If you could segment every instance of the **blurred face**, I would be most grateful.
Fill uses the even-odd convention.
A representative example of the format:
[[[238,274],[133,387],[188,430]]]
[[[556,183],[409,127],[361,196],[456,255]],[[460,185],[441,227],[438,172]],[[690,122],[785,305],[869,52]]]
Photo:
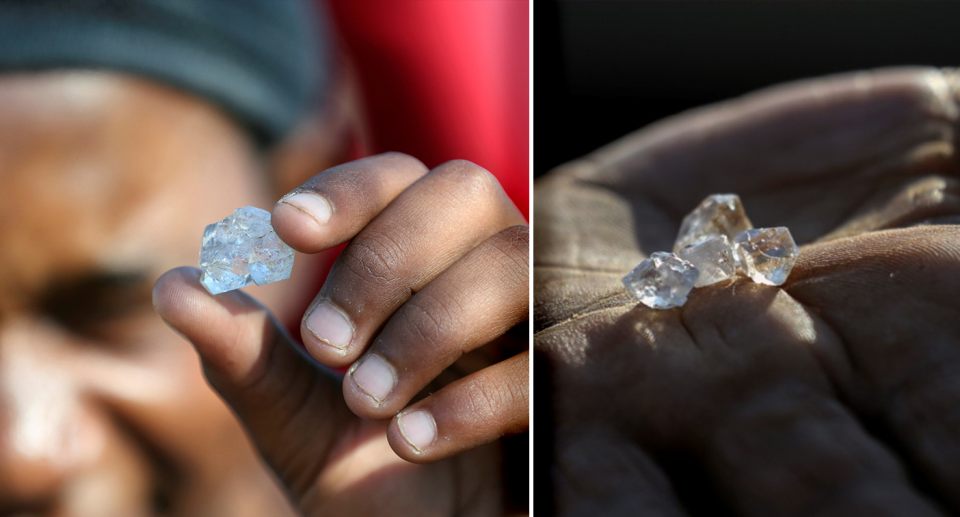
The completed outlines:
[[[259,172],[244,133],[219,111],[196,98],[139,80],[101,73],[58,73],[0,77],[0,514],[76,516],[225,515],[283,515],[288,506],[256,458],[231,413],[206,385],[193,349],[160,321],[152,310],[150,296],[154,279],[171,267],[196,264],[203,227],[248,204],[270,209],[276,198]],[[270,285],[253,293],[276,311],[285,312],[278,289]]]

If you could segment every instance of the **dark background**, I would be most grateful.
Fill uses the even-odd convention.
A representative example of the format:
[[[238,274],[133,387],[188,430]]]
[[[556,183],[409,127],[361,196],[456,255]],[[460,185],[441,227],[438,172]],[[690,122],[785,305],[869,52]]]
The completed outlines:
[[[534,174],[539,175],[560,164],[583,155],[649,123],[690,108],[741,95],[755,89],[790,80],[852,70],[888,66],[917,64],[943,66],[960,66],[960,2],[861,1],[833,2],[788,2],[600,1],[547,0],[534,2]]]
[[[534,119],[534,175],[539,175],[648,124],[690,108],[742,95],[755,89],[790,80],[852,70],[899,65],[960,66],[960,2],[861,1],[839,2],[776,2],[608,1],[536,0],[534,7]],[[541,356],[535,355],[535,507],[538,515],[552,515],[551,470],[552,436],[549,371]],[[678,492],[695,491],[702,480],[673,479]],[[703,508],[723,506],[707,497]]]

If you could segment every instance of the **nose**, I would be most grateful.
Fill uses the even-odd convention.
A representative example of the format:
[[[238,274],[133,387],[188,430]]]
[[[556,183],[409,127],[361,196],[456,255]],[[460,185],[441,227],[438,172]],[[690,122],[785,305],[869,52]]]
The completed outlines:
[[[57,335],[39,324],[20,322],[0,326],[0,512],[40,508],[51,505],[71,474],[95,459],[102,444],[94,430],[89,412],[85,410],[81,393],[69,371],[64,351],[56,345]]]

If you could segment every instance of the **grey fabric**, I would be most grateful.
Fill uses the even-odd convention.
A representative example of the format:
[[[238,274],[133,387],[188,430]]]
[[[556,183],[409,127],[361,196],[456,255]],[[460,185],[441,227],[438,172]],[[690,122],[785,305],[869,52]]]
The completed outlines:
[[[327,78],[324,42],[319,36],[320,19],[314,3],[307,0],[0,0],[0,72],[65,68],[113,69],[147,76],[202,95],[223,106],[249,128],[257,140],[269,144],[281,138],[310,109]]]

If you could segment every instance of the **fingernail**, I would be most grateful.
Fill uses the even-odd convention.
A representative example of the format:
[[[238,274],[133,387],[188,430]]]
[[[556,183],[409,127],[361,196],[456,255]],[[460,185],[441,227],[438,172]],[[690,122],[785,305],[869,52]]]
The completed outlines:
[[[282,198],[281,202],[290,205],[315,219],[319,224],[324,225],[329,221],[332,211],[330,203],[323,197],[316,194],[304,191]]]
[[[353,327],[345,316],[339,310],[324,302],[316,306],[305,322],[307,329],[316,337],[322,341],[338,349],[345,349],[352,339]]]
[[[401,433],[404,438],[417,452],[421,452],[433,443],[436,438],[437,433],[436,424],[432,416],[426,411],[419,410],[404,414],[398,416],[398,426]]]
[[[370,396],[379,404],[390,394],[396,383],[396,373],[394,368],[388,362],[378,355],[370,354],[352,371],[352,377],[356,385],[364,392]]]

